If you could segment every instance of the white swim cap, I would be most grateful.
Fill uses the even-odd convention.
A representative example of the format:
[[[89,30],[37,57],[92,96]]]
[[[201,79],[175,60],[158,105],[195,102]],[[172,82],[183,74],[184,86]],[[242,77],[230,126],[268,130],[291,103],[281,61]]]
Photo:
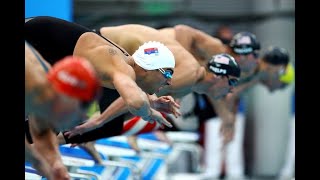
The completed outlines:
[[[136,50],[134,54],[132,56],[135,62],[141,67],[146,70],[155,70],[161,68],[172,68],[172,70],[175,66],[175,59],[173,53],[163,44],[159,42],[153,41],[149,41],[140,46],[138,50]]]

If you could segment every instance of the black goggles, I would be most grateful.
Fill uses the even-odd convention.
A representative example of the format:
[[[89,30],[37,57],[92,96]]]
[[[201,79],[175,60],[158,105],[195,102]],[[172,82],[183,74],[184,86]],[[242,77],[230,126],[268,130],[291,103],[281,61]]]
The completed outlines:
[[[259,57],[259,53],[254,51],[254,52],[242,54],[236,53],[239,55],[247,56],[248,55],[252,54],[255,59],[257,59]]]
[[[259,56],[259,55],[258,51],[253,49],[254,48],[249,47],[251,48],[242,48],[234,47],[233,49],[234,53],[238,54],[239,55],[246,55],[244,56],[251,54],[255,57],[253,58],[258,58]]]
[[[161,68],[157,69],[161,72],[166,79],[171,79],[173,74],[173,70],[170,69],[166,70],[165,70]]]
[[[227,75],[225,76],[228,78],[228,82],[230,86],[234,87],[237,86],[238,82],[238,79],[233,78],[229,78],[229,76]]]

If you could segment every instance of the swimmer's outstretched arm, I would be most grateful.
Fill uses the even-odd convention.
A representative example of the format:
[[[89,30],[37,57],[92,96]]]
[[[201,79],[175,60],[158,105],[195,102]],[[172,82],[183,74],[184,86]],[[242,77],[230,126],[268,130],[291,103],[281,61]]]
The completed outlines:
[[[201,57],[204,59],[210,59],[212,55],[225,52],[227,50],[226,49],[222,42],[217,38],[213,37],[210,35],[202,31],[184,24],[179,24],[174,27],[176,32],[176,39],[185,47],[193,47],[195,51],[193,52],[197,55],[195,56]],[[185,35],[187,34],[188,36]]]
[[[65,133],[66,136],[71,137],[75,135],[80,134],[96,129],[109,122],[115,118],[123,114],[128,112],[128,107],[125,103],[123,98],[121,97],[120,97],[114,101],[100,116],[91,118],[85,123],[78,126],[73,129],[72,130]],[[165,124],[167,126],[171,127],[169,122],[164,118],[163,117],[159,111],[167,113],[172,114],[177,117],[181,115],[181,114],[178,110],[180,107],[180,105],[176,103],[172,97],[170,96],[162,96],[160,97],[148,95],[149,100],[152,107],[152,114],[157,116],[161,116],[161,120],[164,119],[163,121],[159,122],[159,120],[155,120],[157,121],[161,124]],[[143,119],[146,120],[148,119]]]

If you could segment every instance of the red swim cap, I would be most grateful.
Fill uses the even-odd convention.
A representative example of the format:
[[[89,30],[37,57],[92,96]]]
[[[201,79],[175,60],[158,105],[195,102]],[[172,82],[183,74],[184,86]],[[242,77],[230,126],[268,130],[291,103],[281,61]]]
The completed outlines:
[[[59,61],[55,63],[49,71],[47,75],[48,79],[51,83],[56,91],[81,100],[84,101],[92,101],[96,97],[98,92],[100,88],[100,85],[96,75],[95,71],[92,66],[88,61],[83,58],[74,56],[67,56]]]

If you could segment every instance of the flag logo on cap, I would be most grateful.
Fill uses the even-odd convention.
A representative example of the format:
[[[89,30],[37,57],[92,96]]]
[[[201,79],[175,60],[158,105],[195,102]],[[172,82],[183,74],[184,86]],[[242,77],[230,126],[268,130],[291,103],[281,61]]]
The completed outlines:
[[[250,37],[246,36],[243,36],[238,39],[238,44],[251,44],[251,40]]]
[[[158,48],[146,48],[148,49],[144,49],[144,54],[149,54],[147,55],[153,54],[158,55]]]
[[[227,57],[223,56],[219,56],[215,59],[215,63],[216,62],[223,64],[227,64],[228,66],[229,62],[229,59]]]

